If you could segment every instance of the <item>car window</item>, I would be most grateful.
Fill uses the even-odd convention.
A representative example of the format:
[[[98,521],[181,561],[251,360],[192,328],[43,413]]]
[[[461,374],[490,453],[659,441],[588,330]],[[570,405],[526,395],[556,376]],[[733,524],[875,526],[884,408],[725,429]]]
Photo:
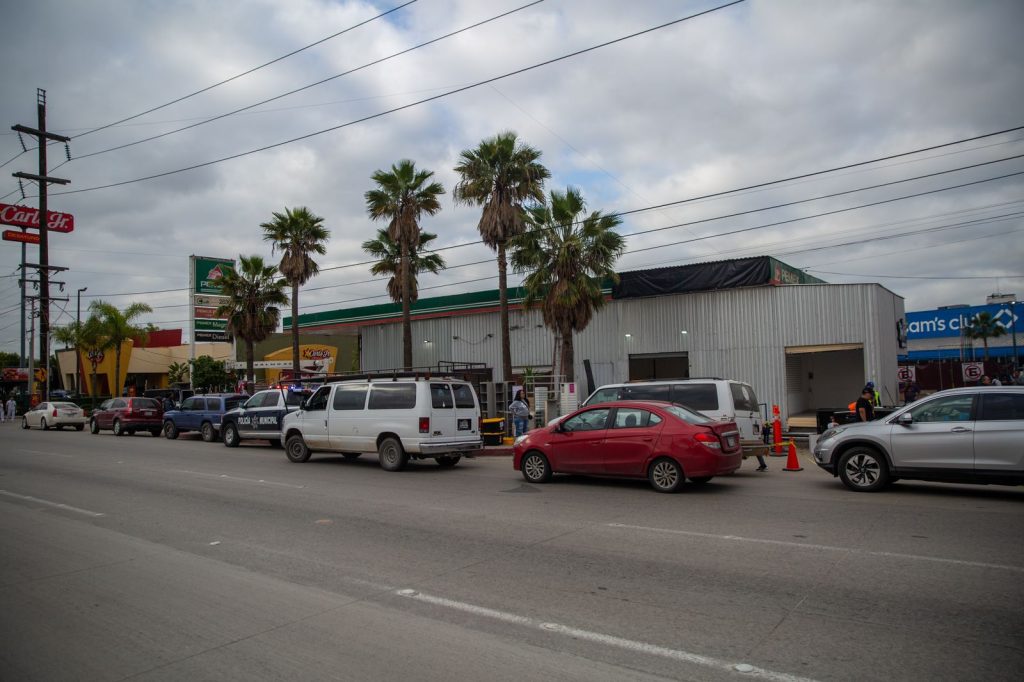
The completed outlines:
[[[617,386],[612,388],[602,388],[597,391],[586,401],[585,406],[593,405],[611,401],[618,399],[619,389]]]
[[[335,390],[333,401],[333,410],[362,410],[365,406],[368,387],[366,384],[339,384]]]
[[[49,409],[49,404],[44,402],[40,403],[36,406],[29,411],[45,411]]]
[[[116,409],[125,408],[127,404],[125,400],[121,399],[114,399],[111,405],[112,409]]]
[[[634,408],[620,408],[617,409],[613,423],[611,427],[617,429],[628,428],[635,428],[646,427],[648,424],[648,419],[651,415],[650,411]]]
[[[703,424],[715,421],[706,416],[680,405],[672,405],[666,407],[667,411],[679,418],[691,424]]]
[[[191,411],[197,409],[197,402],[201,399],[195,398],[187,398],[182,404],[180,409],[183,411]]]
[[[649,417],[648,426],[654,426],[661,423],[664,420],[658,415],[650,412]]]
[[[106,410],[111,409],[113,401],[114,400],[108,400],[103,402],[100,406],[101,411],[102,410]]]
[[[719,410],[717,386],[711,383],[693,383],[691,384],[676,384],[672,386],[671,397],[671,402],[679,404],[694,410]]]
[[[245,402],[245,398],[239,397],[233,397],[231,398],[226,398],[224,402],[225,402],[225,411],[228,411],[234,409],[239,406]]]
[[[129,399],[133,409],[139,410],[140,409],[159,409],[159,405],[155,400],[148,398],[137,397]]]
[[[73,408],[77,408],[77,405],[67,402],[61,402],[57,403],[53,403],[53,406],[64,409]]]
[[[665,384],[655,384],[653,385],[637,384],[622,387],[619,391],[619,399],[626,400],[650,400],[669,401],[670,397],[671,385]]]
[[[432,408],[439,409],[452,409],[454,406],[451,390],[448,384],[436,383],[431,383],[430,388]]]
[[[252,396],[244,403],[243,408],[248,409],[259,407],[262,402],[265,393],[257,393]]]
[[[606,428],[607,419],[610,412],[610,408],[598,408],[579,413],[562,423],[562,429],[566,431],[589,431],[598,430]]]
[[[969,394],[942,397],[931,400],[910,410],[914,422],[921,423],[970,421],[974,396]]]
[[[308,411],[313,411],[326,410],[330,394],[331,387],[327,385],[320,387],[307,401],[305,408]]]
[[[1001,394],[985,393],[981,397],[980,421],[995,421],[1024,420],[1024,394]]]
[[[306,390],[296,390],[298,391],[289,390],[285,396],[285,402],[286,406],[297,406],[301,405],[302,401],[312,395],[312,391]],[[277,405],[276,401],[273,405]]]
[[[281,392],[278,390],[274,390],[265,392],[263,399],[258,407],[267,408],[281,407],[282,399]]]
[[[221,402],[221,398],[207,398],[205,402],[206,410],[211,411],[219,411]]]
[[[371,387],[368,409],[410,409],[416,407],[416,385],[412,383],[387,383],[385,384],[375,384]]]
[[[751,412],[755,412],[759,411],[759,405],[755,394],[753,390],[749,385],[740,383],[730,383],[730,388],[734,405],[736,411]]]
[[[476,409],[475,395],[472,387],[468,384],[452,384],[456,408],[465,409]]]

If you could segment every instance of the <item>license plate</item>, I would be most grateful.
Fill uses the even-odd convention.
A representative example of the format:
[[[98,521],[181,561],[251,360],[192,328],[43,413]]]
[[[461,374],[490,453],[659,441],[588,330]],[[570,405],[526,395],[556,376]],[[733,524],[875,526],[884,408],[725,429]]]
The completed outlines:
[[[62,414],[65,416],[76,416],[78,412],[72,411],[64,411]]]
[[[144,410],[143,413],[143,415],[147,416],[151,416],[155,413],[151,410]]]
[[[471,430],[471,419],[458,419],[458,430]]]
[[[735,444],[735,438],[731,436],[726,438],[726,442],[729,447],[733,447]]]

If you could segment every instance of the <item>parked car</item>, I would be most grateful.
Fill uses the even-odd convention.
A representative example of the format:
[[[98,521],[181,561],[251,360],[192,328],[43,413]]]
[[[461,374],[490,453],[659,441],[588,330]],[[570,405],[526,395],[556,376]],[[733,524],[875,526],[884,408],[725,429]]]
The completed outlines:
[[[482,448],[479,402],[471,384],[451,378],[419,379],[415,377],[348,380],[321,386],[303,405],[301,410],[285,417],[281,438],[289,461],[306,462],[314,451],[340,452],[347,458],[354,459],[365,453],[377,453],[381,467],[388,471],[398,471],[404,468],[410,459],[435,459],[439,467],[454,467],[465,453],[472,453]]]
[[[763,419],[755,392],[749,384],[739,381],[714,378],[636,382],[601,386],[585,400],[582,406],[589,406],[616,400],[647,400],[668,401],[701,413],[714,420],[735,423],[739,431],[744,458],[758,454],[767,455],[767,447],[762,438]]]
[[[815,460],[819,467],[840,478],[849,489],[860,492],[877,491],[902,478],[957,483],[1024,485],[1024,387],[979,386],[941,391],[913,403],[880,420],[843,425],[827,430],[818,440],[814,449]]]
[[[679,405],[666,402],[644,401],[609,401],[586,406],[550,425],[518,437],[513,448],[513,466],[529,483],[546,483],[556,473],[565,473],[636,478],[647,478],[655,491],[669,493],[680,491],[686,479],[698,484],[706,483],[716,476],[732,473],[740,467],[742,460],[739,431],[734,423],[719,421]]]
[[[208,395],[187,397],[178,409],[163,413],[163,434],[168,439],[176,439],[182,432],[199,431],[204,442],[211,442],[218,440],[223,415],[245,403],[250,396],[240,394],[210,394]]]
[[[221,419],[221,439],[227,447],[237,447],[244,439],[259,439],[266,440],[274,447],[281,447],[281,422],[286,414],[298,410],[302,400],[310,395],[312,391],[291,387],[279,387],[260,391],[249,397],[245,403],[225,413]]]
[[[47,430],[52,427],[61,430],[66,426],[72,426],[81,432],[87,420],[82,409],[73,403],[67,402],[42,402],[23,414],[22,429],[33,427]]]
[[[155,399],[142,397],[117,397],[103,402],[98,409],[94,410],[89,419],[90,433],[97,434],[102,430],[112,430],[115,436],[130,435],[140,431],[148,431],[154,436],[159,436],[162,431],[162,418],[163,412],[159,402]]]

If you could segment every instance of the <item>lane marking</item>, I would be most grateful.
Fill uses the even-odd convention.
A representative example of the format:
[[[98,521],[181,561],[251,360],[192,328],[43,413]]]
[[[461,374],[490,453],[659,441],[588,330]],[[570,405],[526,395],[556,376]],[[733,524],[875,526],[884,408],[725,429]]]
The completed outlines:
[[[531,618],[472,604],[421,593],[412,589],[400,589],[394,594],[421,602],[507,623],[626,650],[636,653],[659,657],[733,673],[740,672],[745,676],[777,682],[814,682],[812,679],[766,669],[744,663],[727,661],[713,657],[581,629],[558,623],[537,621]]]
[[[615,523],[608,523],[608,527],[678,535],[710,539],[782,546],[815,550],[842,552],[857,555],[916,560],[964,566],[1004,570],[1024,574],[1024,567],[922,555],[860,549],[826,545],[716,534]]]
[[[219,474],[193,471],[189,470],[168,470],[174,473],[182,473],[207,478],[222,480],[226,480],[290,488],[295,489],[305,489],[306,486],[270,481],[263,479],[255,479],[233,476],[225,474]]]
[[[68,505],[61,503],[54,502],[30,496],[17,494],[4,490],[0,490],[0,495],[44,505],[93,517],[103,517],[104,513],[99,513]]]
[[[47,451],[41,451],[26,449],[24,449],[19,452],[25,453],[38,454],[54,456],[62,457],[67,458],[72,458],[75,456],[70,454],[53,452]]]

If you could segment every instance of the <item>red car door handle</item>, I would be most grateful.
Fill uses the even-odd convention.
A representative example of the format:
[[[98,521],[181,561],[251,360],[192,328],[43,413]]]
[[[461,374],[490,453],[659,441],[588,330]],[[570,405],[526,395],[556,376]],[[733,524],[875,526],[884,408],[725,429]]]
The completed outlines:
[[[647,438],[646,438],[641,439],[645,442],[651,442],[654,440],[653,437],[649,437]]]

